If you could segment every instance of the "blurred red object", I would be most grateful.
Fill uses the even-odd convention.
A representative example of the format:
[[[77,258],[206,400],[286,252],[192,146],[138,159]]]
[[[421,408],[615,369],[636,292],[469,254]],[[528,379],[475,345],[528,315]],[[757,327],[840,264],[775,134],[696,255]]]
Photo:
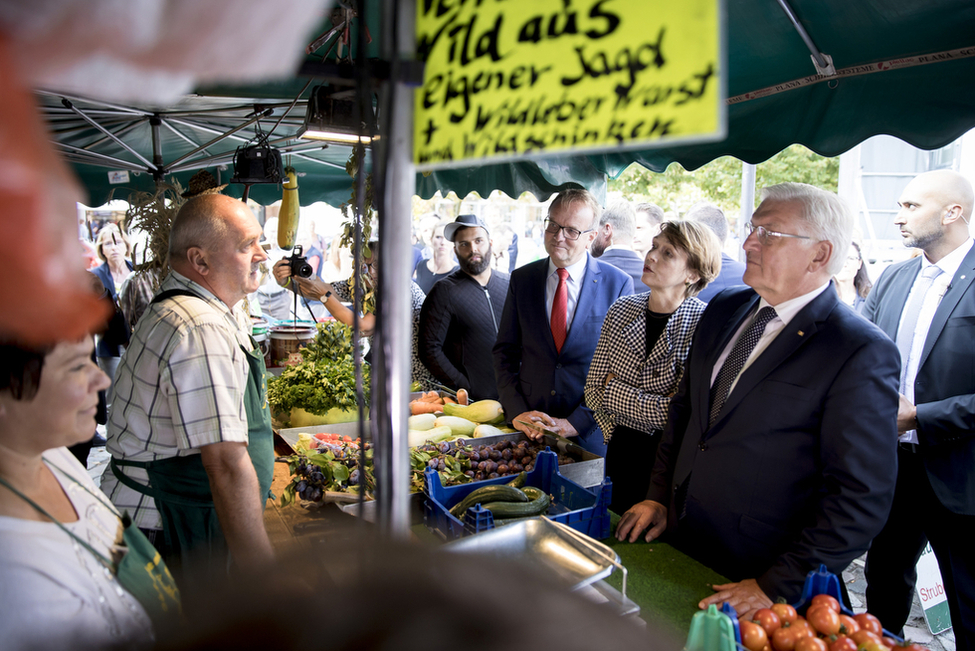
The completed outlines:
[[[67,166],[51,147],[30,93],[21,80],[10,54],[7,37],[0,33],[0,279],[0,337],[34,345],[77,339],[99,328],[108,317],[108,307],[92,293],[84,258],[78,247],[75,203],[82,198],[81,190]]]

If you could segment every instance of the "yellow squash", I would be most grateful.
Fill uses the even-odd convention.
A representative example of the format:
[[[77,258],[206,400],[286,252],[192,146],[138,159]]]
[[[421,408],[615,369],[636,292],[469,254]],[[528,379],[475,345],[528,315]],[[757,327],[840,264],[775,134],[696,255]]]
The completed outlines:
[[[283,196],[279,214],[278,233],[277,231],[278,245],[281,249],[289,250],[294,247],[297,235],[300,209],[296,171],[291,166],[284,169],[286,179],[283,184]]]

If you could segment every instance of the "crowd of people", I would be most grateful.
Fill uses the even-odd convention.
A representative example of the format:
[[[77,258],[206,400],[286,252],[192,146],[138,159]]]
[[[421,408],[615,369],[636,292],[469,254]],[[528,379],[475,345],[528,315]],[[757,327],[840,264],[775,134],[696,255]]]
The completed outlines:
[[[666,219],[656,205],[619,202],[604,208],[585,189],[565,189],[552,199],[543,225],[545,258],[499,270],[493,245],[518,246],[475,214],[429,224],[430,256],[417,256],[411,290],[413,306],[413,379],[422,386],[467,390],[474,399],[498,399],[511,426],[534,439],[552,431],[605,458],[620,541],[666,539],[729,579],[698,605],[729,603],[745,618],[778,599],[797,602],[807,573],[823,564],[836,575],[867,552],[867,606],[890,631],[900,631],[909,615],[917,559],[929,541],[940,564],[958,649],[975,649],[975,554],[962,533],[975,523],[975,353],[969,336],[975,321],[975,252],[968,226],[975,202],[970,182],[952,171],[919,174],[903,191],[894,223],[917,256],[890,267],[871,285],[848,207],[833,193],[795,182],[768,187],[747,226],[741,263],[723,251],[729,220],[712,204],[695,205],[680,218]],[[118,333],[36,349],[14,341],[0,341],[0,618],[14,645],[147,646],[184,605],[200,608],[208,587],[230,573],[274,567],[275,555],[262,522],[274,460],[263,355],[251,336],[249,301],[262,287],[262,268],[269,260],[267,232],[246,205],[217,191],[188,199],[173,221],[169,248],[170,272],[141,315]],[[273,292],[301,297],[314,317],[327,313],[369,336],[376,326],[374,314],[352,314],[350,282],[323,279],[317,272],[333,256],[317,250],[316,274],[297,278],[286,259],[272,264]],[[123,231],[108,226],[100,231],[95,250],[104,263],[92,272],[107,300],[115,302],[132,268]],[[102,394],[107,404],[107,448],[112,461],[98,489],[66,447],[91,440]],[[375,289],[378,247],[371,241],[361,272],[366,289]],[[32,608],[47,613],[46,626],[37,627]]]

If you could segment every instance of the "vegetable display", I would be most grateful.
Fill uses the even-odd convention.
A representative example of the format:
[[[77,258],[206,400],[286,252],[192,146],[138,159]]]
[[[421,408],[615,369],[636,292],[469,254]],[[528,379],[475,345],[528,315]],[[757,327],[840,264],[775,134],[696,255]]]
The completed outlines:
[[[365,498],[371,499],[376,486],[371,463],[373,452],[369,443],[365,444],[366,466],[360,469],[360,440],[336,434],[319,433],[314,435],[303,434],[298,442],[296,454],[278,460],[288,463],[293,478],[280,497],[282,507],[292,503],[296,497],[312,502],[321,501],[326,492],[345,492],[358,494],[360,490],[365,491]]]
[[[800,616],[793,607],[783,604],[775,604],[771,607],[758,610],[751,620],[740,619],[739,624],[742,640],[742,647],[750,651],[885,651],[889,649],[924,649],[924,647],[908,642],[901,643],[884,636],[879,620],[871,613],[862,613],[852,616],[843,614],[838,600],[827,594],[818,594],[813,597],[804,616]]]
[[[351,328],[336,321],[330,321],[318,325],[318,331],[315,338],[301,350],[302,362],[285,368],[279,377],[268,379],[267,397],[273,411],[286,413],[297,407],[317,415],[323,415],[331,409],[352,410],[358,407],[356,399],[353,349]],[[368,406],[370,395],[370,366],[364,362],[362,366],[364,399]]]

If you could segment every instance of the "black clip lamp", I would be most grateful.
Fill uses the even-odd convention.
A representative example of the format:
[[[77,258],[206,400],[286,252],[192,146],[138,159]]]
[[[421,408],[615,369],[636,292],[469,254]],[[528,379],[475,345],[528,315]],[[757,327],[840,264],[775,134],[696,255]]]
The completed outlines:
[[[357,122],[354,117],[355,107],[354,100],[337,97],[328,86],[316,86],[312,90],[308,103],[304,124],[297,133],[299,138],[318,140],[352,145],[360,143],[367,145],[380,137],[376,135],[370,137],[370,133],[376,134],[375,122],[371,102],[363,103],[361,120]]]

